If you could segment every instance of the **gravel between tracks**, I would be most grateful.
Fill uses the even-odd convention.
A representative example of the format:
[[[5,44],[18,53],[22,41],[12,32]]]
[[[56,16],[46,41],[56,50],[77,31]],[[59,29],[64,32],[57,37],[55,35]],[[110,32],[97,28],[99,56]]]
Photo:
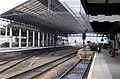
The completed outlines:
[[[71,52],[71,53],[77,50],[76,48],[73,48],[64,50],[56,51],[56,53],[52,52],[51,53],[49,52],[50,53],[46,52],[45,54],[37,56],[34,56],[19,64],[7,70],[0,74],[0,75],[4,75],[14,73],[18,71],[21,71],[25,69],[38,64],[38,63],[41,64],[41,65],[53,60],[62,56]]]
[[[34,78],[32,79],[55,79],[59,78],[62,74],[63,73],[72,66],[74,65],[72,64],[75,64],[77,62],[78,58],[76,57],[73,58],[67,61],[66,62],[59,65],[46,72],[42,74],[37,76]]]

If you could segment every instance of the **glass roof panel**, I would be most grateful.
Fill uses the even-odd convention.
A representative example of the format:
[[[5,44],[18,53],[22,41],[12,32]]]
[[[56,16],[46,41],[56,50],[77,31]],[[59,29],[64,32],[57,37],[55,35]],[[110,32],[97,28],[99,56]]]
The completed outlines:
[[[86,15],[86,14],[81,4],[80,0],[66,0],[65,2],[67,6],[68,7],[66,7],[57,0],[52,0],[51,4],[50,6],[46,6],[49,5],[47,3],[49,3],[45,0],[29,0],[29,1],[20,5],[16,7],[12,10],[9,11],[13,11],[14,9],[18,11],[19,12],[24,12],[23,15],[19,15],[18,13],[17,17],[20,17],[20,20],[18,21],[25,23],[23,22],[30,24],[37,25],[39,27],[42,25],[48,26],[49,27],[54,28],[65,31],[74,32],[80,33],[81,32],[86,28],[87,28],[91,31],[93,30],[91,29],[89,24],[86,19],[85,19],[81,16]],[[14,15],[13,13],[13,19],[15,20],[19,20]],[[48,5],[44,5],[46,4]],[[7,15],[9,15],[8,13]],[[24,22],[23,20],[24,18]],[[81,15],[82,14],[84,15]]]
[[[66,1],[62,1],[60,2],[65,2],[76,15],[78,17],[82,16],[78,13],[84,14],[82,15],[86,15],[86,14],[83,8],[80,0],[64,0]]]

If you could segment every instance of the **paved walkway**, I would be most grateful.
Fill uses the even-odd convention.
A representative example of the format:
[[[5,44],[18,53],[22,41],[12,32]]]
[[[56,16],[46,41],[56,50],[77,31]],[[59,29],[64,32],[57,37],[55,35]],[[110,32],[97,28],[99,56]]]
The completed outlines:
[[[103,54],[109,69],[111,74],[113,78],[114,79],[120,79],[120,55],[116,58],[109,57],[111,56],[109,55],[108,51],[104,51]]]
[[[88,79],[120,79],[120,55],[118,58],[114,58],[110,57],[110,56],[109,52],[108,54],[109,50],[101,50],[103,51],[99,54],[96,53],[92,64],[91,67],[88,77]]]

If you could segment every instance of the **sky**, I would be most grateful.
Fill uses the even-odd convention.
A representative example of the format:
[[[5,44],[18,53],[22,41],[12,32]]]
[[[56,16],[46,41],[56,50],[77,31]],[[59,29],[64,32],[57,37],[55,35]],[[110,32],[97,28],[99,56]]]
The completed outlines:
[[[0,0],[0,14],[1,14],[13,8],[26,1],[28,0]]]

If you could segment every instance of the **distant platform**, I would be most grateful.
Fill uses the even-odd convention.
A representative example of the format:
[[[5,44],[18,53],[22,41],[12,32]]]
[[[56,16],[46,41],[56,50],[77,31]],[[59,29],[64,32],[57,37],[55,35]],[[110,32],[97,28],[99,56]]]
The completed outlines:
[[[71,45],[68,45],[64,46],[54,46],[42,47],[24,47],[18,48],[20,47],[7,48],[0,48],[0,53],[7,52],[12,52],[19,51],[32,50],[43,49],[52,48],[57,47],[55,48],[64,47],[69,47]]]

